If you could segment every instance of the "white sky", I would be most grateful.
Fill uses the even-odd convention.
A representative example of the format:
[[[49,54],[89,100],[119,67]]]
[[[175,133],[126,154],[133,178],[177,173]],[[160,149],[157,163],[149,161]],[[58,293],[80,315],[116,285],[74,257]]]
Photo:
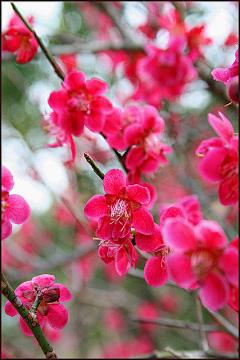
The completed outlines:
[[[16,168],[16,162],[15,154],[11,153],[11,146],[7,152],[3,150],[2,163],[13,173],[15,184],[12,193],[16,193],[21,195],[26,199],[33,210],[39,213],[44,213],[50,208],[54,200],[51,192],[60,193],[66,189],[68,185],[67,175],[64,167],[50,149],[43,149],[36,154],[36,162],[38,170],[49,188],[49,189],[39,182],[34,181],[28,176],[23,177]],[[60,19],[60,14],[62,2],[58,2],[47,1],[21,2],[17,1],[16,4],[20,11],[25,15],[34,15],[35,19],[35,29],[40,36],[49,35],[57,26]],[[231,30],[232,16],[229,11],[234,5],[229,2],[211,2],[199,2],[206,11],[207,35],[213,38],[217,44],[227,37]],[[136,7],[136,2],[126,2],[126,11],[127,21],[132,25],[136,27],[144,22],[146,17],[141,7]],[[13,11],[9,1],[1,1],[2,15],[2,30],[6,27]],[[46,83],[46,90],[43,85],[41,91],[41,98],[49,96],[49,90]]]

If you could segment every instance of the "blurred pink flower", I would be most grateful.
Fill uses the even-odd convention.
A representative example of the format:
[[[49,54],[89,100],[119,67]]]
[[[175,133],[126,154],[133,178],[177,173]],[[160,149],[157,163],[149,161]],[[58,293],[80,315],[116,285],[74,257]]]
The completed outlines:
[[[213,332],[209,332],[207,335],[207,339],[210,347],[215,351],[222,354],[226,354],[237,353],[238,349],[238,341],[230,335],[226,333],[219,331],[215,331]]]
[[[33,277],[31,281],[27,281],[21,284],[16,288],[15,293],[20,299],[28,310],[30,310],[31,306],[34,302],[38,291],[41,291],[41,301],[37,309],[37,316],[40,325],[42,329],[46,320],[52,328],[58,330],[63,328],[68,323],[68,312],[66,308],[58,302],[67,302],[71,300],[72,296],[68,289],[63,285],[58,283],[54,283],[55,275],[43,274],[38,276]],[[9,301],[6,302],[5,309],[6,314],[12,317],[20,314],[17,311]],[[31,331],[24,320],[20,316],[20,328],[25,335],[31,336],[33,335]]]
[[[239,178],[238,171],[239,173],[238,156],[238,136],[235,136],[233,127],[229,120],[220,112],[219,113],[220,118],[210,113],[208,115],[208,121],[220,137],[220,138],[214,137],[208,140],[203,140],[196,150],[195,154],[202,156],[202,157],[199,169],[201,176],[206,180],[210,182],[215,182],[219,181],[220,183],[218,192],[220,201],[223,205],[235,205],[239,197]]]
[[[2,227],[1,232],[2,236],[1,239],[3,240],[8,237],[12,234],[12,224],[10,223],[20,224],[24,223],[29,218],[31,211],[29,206],[23,197],[19,195],[9,195],[9,191],[13,189],[14,184],[13,177],[10,171],[6,167],[2,165],[2,182],[1,187],[2,185],[1,200],[1,223]]]
[[[236,283],[238,269],[231,266],[231,263],[227,263],[226,258],[230,258],[236,263],[238,254],[229,251],[227,236],[217,222],[208,220],[202,220],[196,225],[191,224],[187,219],[187,215],[176,213],[176,217],[167,215],[171,208],[169,208],[161,215],[160,224],[162,223],[162,235],[164,242],[173,251],[167,257],[166,262],[167,268],[171,279],[177,283],[180,287],[186,287],[190,289],[195,289],[200,287],[199,296],[204,306],[211,309],[212,311],[216,311],[222,308],[229,302],[230,296],[230,284]]]
[[[37,52],[38,47],[38,43],[36,39],[17,14],[14,13],[8,25],[8,29],[3,33],[3,40],[2,49],[10,52],[17,53],[16,62],[19,63],[25,63],[31,61],[34,56]],[[28,21],[32,26],[33,22],[33,16],[27,18]]]

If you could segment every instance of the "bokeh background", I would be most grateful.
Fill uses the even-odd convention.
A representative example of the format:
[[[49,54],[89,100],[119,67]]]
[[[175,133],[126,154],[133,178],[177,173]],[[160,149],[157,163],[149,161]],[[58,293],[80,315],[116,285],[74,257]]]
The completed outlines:
[[[87,130],[77,140],[77,156],[75,169],[65,164],[70,156],[68,147],[46,148],[49,140],[41,125],[41,116],[51,110],[48,104],[48,98],[51,92],[60,88],[60,81],[39,48],[33,60],[26,64],[17,64],[12,53],[2,52],[2,121],[1,125],[2,163],[12,172],[15,183],[13,193],[22,195],[31,207],[31,216],[26,224],[14,226],[12,237],[2,242],[2,269],[13,288],[39,274],[46,273],[55,275],[56,281],[68,287],[74,299],[66,304],[69,314],[69,322],[63,330],[56,331],[46,328],[46,334],[60,358],[79,358],[124,357],[137,356],[150,353],[155,349],[161,351],[167,346],[177,349],[190,350],[198,349],[198,332],[169,328],[157,325],[144,325],[131,319],[135,316],[148,316],[197,322],[193,298],[182,289],[167,283],[163,288],[150,288],[142,277],[143,271],[137,271],[121,277],[116,272],[112,264],[105,265],[97,254],[97,243],[91,239],[95,236],[96,224],[87,220],[82,212],[86,202],[95,194],[103,193],[102,182],[93,172],[84,159],[83,153],[87,150],[104,173],[113,168],[122,168],[114,153],[102,137]],[[212,38],[212,44],[202,47],[203,59],[195,65],[200,75],[175,102],[164,102],[159,111],[166,124],[164,133],[165,141],[175,149],[168,157],[170,165],[159,169],[150,180],[158,190],[158,198],[151,212],[158,224],[161,204],[174,202],[187,194],[197,194],[205,217],[220,222],[230,241],[237,233],[238,214],[236,208],[220,205],[216,185],[208,183],[200,177],[198,170],[199,160],[194,153],[201,141],[216,135],[207,122],[207,114],[222,111],[231,122],[237,132],[237,109],[235,105],[224,107],[229,101],[224,83],[214,83],[218,91],[211,87],[211,71],[217,67],[226,67],[233,63],[237,47],[236,42],[228,43],[229,36],[238,34],[238,1],[214,2],[178,2],[185,13],[185,21],[194,26],[206,24],[206,37]],[[125,75],[120,62],[114,70],[112,60],[106,54],[92,52],[89,45],[102,46],[109,40],[118,41],[114,28],[104,27],[94,12],[100,10],[93,3],[72,1],[66,2],[15,2],[22,14],[34,16],[34,28],[59,63],[65,70],[74,63],[77,70],[85,72],[88,79],[96,77],[107,82],[111,86],[107,96],[115,106],[122,107],[126,104],[132,104],[130,97],[133,85]],[[2,344],[6,353],[13,358],[42,358],[41,352],[33,339],[22,334],[18,322],[18,317],[11,318],[3,312],[6,300],[2,298]],[[146,2],[123,2],[115,6],[127,27],[141,44],[146,43],[146,36],[138,28],[147,22],[149,14]],[[6,28],[13,12],[10,2],[1,3],[3,32]],[[234,323],[238,321],[233,310],[229,306],[221,312]],[[167,32],[159,28],[155,41],[162,45],[167,38]],[[60,54],[69,53],[77,43],[81,48],[73,58],[64,59]],[[146,259],[139,254],[138,269],[143,270]],[[205,323],[214,323],[211,315],[204,310]],[[159,2],[160,8],[176,2]]]

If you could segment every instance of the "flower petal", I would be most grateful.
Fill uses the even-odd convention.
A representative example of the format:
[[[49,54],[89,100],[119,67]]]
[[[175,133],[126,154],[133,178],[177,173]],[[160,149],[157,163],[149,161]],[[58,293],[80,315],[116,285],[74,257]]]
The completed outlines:
[[[49,106],[54,110],[58,112],[58,111],[64,109],[62,108],[67,107],[67,102],[69,99],[69,97],[66,91],[62,90],[57,90],[59,91],[53,91],[50,95],[48,101]]]
[[[55,277],[54,275],[44,274],[42,274],[32,278],[32,284],[37,284],[41,287],[45,286],[46,285],[52,285],[54,283]]]
[[[135,200],[141,204],[148,204],[150,201],[150,192],[148,188],[137,184],[133,184],[135,185],[128,185],[126,188],[126,189],[129,199],[134,200]]]
[[[11,303],[10,301],[7,301],[5,305],[5,313],[10,316],[13,317],[20,314],[18,312]]]
[[[25,222],[30,216],[31,210],[28,204],[24,198],[22,196],[18,195],[9,195],[7,202],[8,202],[9,206],[6,207],[4,215],[5,218],[16,224],[21,224]]]
[[[14,185],[13,176],[11,172],[3,165],[2,166],[2,182],[1,187],[2,185],[2,190],[4,190],[8,191],[12,190],[12,189]]]
[[[108,205],[106,201],[106,198],[102,195],[95,195],[88,201],[84,209],[84,215],[90,219],[97,219],[101,216],[108,213]]]
[[[194,232],[193,227],[185,221],[185,219],[179,217],[179,218],[174,219],[172,218],[166,219],[165,223],[162,230],[162,235],[164,243],[165,243],[172,249],[181,252],[185,252],[196,248],[196,240]]]
[[[61,329],[67,324],[68,320],[68,312],[66,308],[61,304],[50,305],[49,303],[49,310],[47,316],[46,315],[47,320],[52,328],[57,330]]]
[[[202,159],[200,163],[199,170],[201,176],[206,180],[210,182],[213,182],[220,181],[222,178],[221,172],[222,168],[222,164],[225,158],[229,151],[227,148],[223,147],[216,147],[208,151]]]
[[[141,250],[149,252],[154,251],[155,251],[156,247],[163,244],[160,228],[160,226],[155,223],[154,226],[155,228],[153,234],[149,235],[144,235],[140,233],[136,232],[135,236],[135,240],[137,247]]]
[[[117,251],[115,258],[115,268],[118,274],[121,276],[127,273],[128,272],[131,265],[131,263],[127,255],[126,249],[124,246]]]
[[[109,171],[108,171],[104,177],[103,181],[103,185],[104,189],[107,194],[113,194],[118,195],[119,191],[124,187],[126,186],[126,178],[123,172],[124,171],[122,171],[118,169],[113,169]]]
[[[151,286],[156,287],[164,285],[168,280],[168,273],[166,268],[162,266],[162,257],[153,257],[149,259],[148,259],[145,265],[144,270],[144,276],[147,283]]]
[[[91,95],[97,96],[105,94],[109,89],[109,87],[107,83],[103,81],[96,78],[93,78],[87,81],[86,82],[86,87],[88,91]]]
[[[72,296],[69,290],[63,285],[58,283],[55,283],[52,285],[57,286],[58,286],[60,290],[60,295],[59,302],[67,302],[71,300],[72,300]]]
[[[64,83],[68,90],[81,90],[81,87],[85,84],[86,80],[86,76],[84,72],[78,71],[70,71],[72,72],[68,73],[64,80]]]
[[[12,234],[12,225],[9,220],[3,218],[1,224],[1,240],[3,240],[8,237]]]
[[[133,218],[132,222],[132,226],[134,227],[136,231],[145,235],[149,235],[153,234],[154,230],[154,221],[153,216],[144,208],[142,207],[132,213],[132,218]]]
[[[199,296],[201,300],[203,305],[213,311],[217,311],[222,308],[228,303],[230,296],[230,292],[229,285],[223,276],[215,274],[216,273],[211,272],[205,280],[204,285],[200,288],[199,292]]]
[[[232,246],[227,249],[224,252],[221,256],[219,260],[219,264],[220,268],[224,271],[228,280],[233,286],[238,287],[239,285],[239,262],[238,249]]]
[[[197,278],[194,274],[192,270],[190,260],[185,257],[184,255],[178,253],[174,253],[167,256],[166,264],[167,266],[170,278],[174,281],[181,287],[192,288],[192,286],[196,284]]]

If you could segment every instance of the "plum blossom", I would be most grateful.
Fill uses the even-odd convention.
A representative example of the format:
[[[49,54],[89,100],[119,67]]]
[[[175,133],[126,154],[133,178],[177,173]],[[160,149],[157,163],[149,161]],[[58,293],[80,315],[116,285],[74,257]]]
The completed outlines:
[[[238,136],[234,135],[234,130],[232,125],[228,119],[220,112],[218,117],[210,113],[208,115],[208,121],[220,137],[221,138],[214,137],[208,140],[203,140],[196,150],[196,154],[202,157],[199,169],[201,176],[206,180],[210,182],[219,182],[219,188],[218,192],[220,201],[223,205],[230,205],[234,206],[238,200],[239,196],[238,184],[239,180],[238,151]]]
[[[235,265],[234,269],[228,259],[230,259],[236,264],[238,260],[238,256],[235,251],[229,250],[227,237],[218,223],[210,220],[201,220],[196,226],[189,222],[186,214],[176,213],[175,217],[172,212],[168,214],[171,208],[168,208],[161,216],[160,225],[162,219],[162,237],[165,244],[173,251],[167,256],[166,265],[170,278],[174,281],[181,287],[185,287],[191,289],[199,288],[199,296],[204,306],[214,311],[216,311],[224,307],[230,300],[230,284],[236,284],[238,269]]]
[[[1,200],[1,220],[2,230],[1,228],[2,240],[8,237],[12,234],[12,224],[10,223],[20,224],[24,223],[29,218],[31,211],[29,206],[26,201],[22,196],[14,194],[9,195],[9,191],[13,189],[14,184],[13,177],[10,171],[6,167],[2,165],[2,169]]]
[[[72,296],[68,289],[63,285],[58,283],[54,283],[55,275],[43,274],[38,276],[33,277],[31,281],[27,281],[21,284],[16,288],[15,293],[20,299],[29,311],[34,302],[38,293],[40,292],[39,299],[41,300],[37,309],[37,316],[41,329],[47,321],[52,328],[56,330],[62,329],[68,323],[68,310],[59,302],[67,302],[71,300]],[[17,311],[9,301],[6,302],[5,309],[6,314],[12,317],[20,314]],[[20,318],[20,328],[25,335],[32,336],[33,334],[21,316]]]
[[[168,165],[168,162],[165,155],[172,152],[172,148],[162,142],[162,134],[165,124],[163,118],[159,116],[157,109],[150,105],[146,105],[141,111],[140,121],[132,123],[125,129],[124,134],[125,139],[128,146],[133,146],[128,153],[126,157],[126,167],[130,170],[129,177],[138,171],[145,173],[151,173],[157,170],[160,163]]]
[[[149,104],[157,107],[158,109],[161,105],[162,99],[172,101],[182,94],[185,89],[186,85],[193,81],[197,76],[197,72],[193,65],[192,61],[188,55],[183,54],[183,50],[186,43],[185,37],[175,36],[172,36],[169,41],[168,48],[164,50],[151,43],[147,43],[145,46],[146,56],[140,59],[137,64],[136,71],[139,83],[131,97],[136,100],[142,99]]]
[[[2,37],[3,41],[2,48],[10,52],[17,53],[16,62],[19,63],[25,63],[31,61],[34,56],[37,52],[38,47],[38,43],[36,39],[17,14],[14,13],[8,25],[8,29],[4,32]],[[32,26],[34,20],[32,16],[27,18],[27,19]]]
[[[107,98],[101,95],[107,92],[109,88],[106,82],[95,78],[86,81],[86,74],[80,71],[71,71],[66,76],[60,90],[52,92],[48,100],[49,105],[57,115],[57,124],[66,134],[78,136],[82,134],[84,126],[85,125],[92,131],[101,131],[104,125],[105,117],[112,109],[112,104]]]
[[[218,81],[222,81],[227,87],[229,96],[232,100],[235,103],[239,103],[239,51],[238,49],[235,53],[235,60],[232,65],[226,68],[218,68],[214,69],[211,73],[213,76],[214,80]]]
[[[147,188],[137,184],[133,185],[126,185],[126,178],[123,172],[117,169],[112,169],[104,176],[103,185],[106,195],[96,195],[88,201],[84,209],[85,216],[98,221],[97,237],[101,240],[99,252],[100,257],[107,263],[115,260],[115,265],[117,272],[123,274],[127,272],[130,266],[128,255],[135,268],[137,257],[136,252],[130,240],[132,227],[137,231],[143,234],[149,235],[153,233],[154,229],[154,221],[152,215],[141,205],[149,203],[150,199],[150,192]]]

